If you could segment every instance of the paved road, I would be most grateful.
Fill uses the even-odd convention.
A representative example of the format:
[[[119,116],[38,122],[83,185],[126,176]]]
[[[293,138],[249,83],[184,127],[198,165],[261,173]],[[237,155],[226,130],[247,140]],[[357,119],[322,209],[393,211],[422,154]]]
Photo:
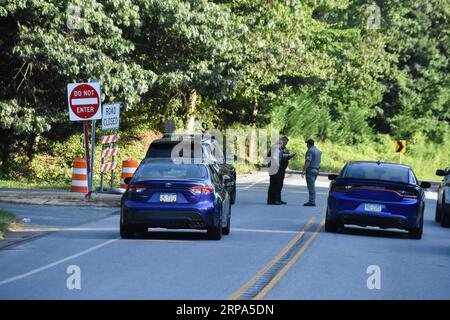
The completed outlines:
[[[301,205],[308,198],[304,182],[298,175],[287,176],[283,198],[289,203],[284,206],[265,206],[268,179],[265,173],[260,173],[239,178],[237,204],[233,206],[232,233],[218,241],[207,240],[204,232],[158,230],[133,240],[121,240],[118,233],[119,211],[113,208],[73,208],[40,206],[0,205],[24,217],[31,217],[33,222],[45,215],[62,217],[46,224],[61,228],[43,236],[0,250],[0,299],[270,299],[450,299],[450,230],[442,228],[433,222],[435,200],[427,200],[424,237],[420,241],[408,239],[403,231],[384,231],[376,229],[346,228],[343,233],[335,234],[324,233],[322,224],[327,190],[325,181],[318,190],[318,207],[306,208]],[[367,285],[367,268],[372,265],[379,266],[381,275],[381,289],[368,290]],[[66,283],[68,278],[67,267],[77,265],[81,272],[81,289],[68,290]]]

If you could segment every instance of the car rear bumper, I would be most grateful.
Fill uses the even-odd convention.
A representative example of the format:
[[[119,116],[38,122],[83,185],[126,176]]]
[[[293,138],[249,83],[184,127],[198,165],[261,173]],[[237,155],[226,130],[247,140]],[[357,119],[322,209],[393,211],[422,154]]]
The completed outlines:
[[[389,215],[382,214],[345,212],[342,212],[334,216],[336,221],[337,219],[340,223],[345,224],[356,225],[365,227],[368,226],[372,226],[384,228],[394,228],[408,230],[412,227],[408,221],[404,216],[394,215]]]
[[[344,199],[337,197],[330,196],[328,200],[328,219],[339,221],[345,224],[353,224],[363,226],[376,226],[384,228],[398,228],[408,230],[412,228],[416,228],[420,226],[421,213],[423,209],[423,205],[420,200],[410,199],[400,202],[394,202],[364,199],[352,199],[348,198]],[[364,210],[364,203],[377,203],[382,205],[382,212],[369,212]]]
[[[201,209],[191,208],[166,208],[147,206],[149,207],[137,206],[127,206],[126,203],[121,205],[121,224],[129,226],[137,226],[151,228],[185,229],[205,229],[206,227],[215,225],[215,220],[214,208],[205,208]]]

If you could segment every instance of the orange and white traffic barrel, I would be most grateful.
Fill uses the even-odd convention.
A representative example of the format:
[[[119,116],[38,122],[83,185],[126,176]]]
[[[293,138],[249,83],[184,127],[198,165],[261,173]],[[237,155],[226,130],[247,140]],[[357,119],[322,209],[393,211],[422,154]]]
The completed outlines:
[[[87,169],[86,160],[82,159],[74,159],[73,164],[73,171],[71,188],[70,192],[78,192],[87,193],[88,191],[88,182]]]
[[[122,165],[121,184],[120,188],[122,192],[125,192],[126,187],[127,189],[127,184],[125,184],[124,179],[128,177],[132,177],[138,166],[138,162],[136,160],[128,159],[129,160],[124,160]]]

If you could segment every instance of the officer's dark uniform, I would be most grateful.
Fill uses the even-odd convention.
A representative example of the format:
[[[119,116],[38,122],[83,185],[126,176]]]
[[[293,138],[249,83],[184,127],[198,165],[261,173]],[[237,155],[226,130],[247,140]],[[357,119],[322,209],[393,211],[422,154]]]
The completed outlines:
[[[285,172],[291,157],[289,157],[289,153],[288,148],[284,147],[280,149],[279,158],[279,168],[277,173],[273,175],[270,175],[270,183],[268,193],[268,197],[267,204],[274,203],[282,203],[281,197],[281,193],[283,186],[285,176]]]

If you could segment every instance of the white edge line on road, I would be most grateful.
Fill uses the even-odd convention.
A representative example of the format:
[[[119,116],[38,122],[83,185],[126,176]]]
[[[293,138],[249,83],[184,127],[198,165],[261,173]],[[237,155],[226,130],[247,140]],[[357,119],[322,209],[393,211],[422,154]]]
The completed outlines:
[[[121,238],[115,238],[102,243],[85,250],[78,253],[57,261],[52,263],[33,270],[29,272],[13,277],[0,281],[0,286],[9,283],[19,280],[40,272],[48,269],[65,262],[76,258],[96,250],[107,245],[112,243],[120,239]]]
[[[237,190],[243,191],[241,190],[246,190],[252,187],[258,183],[263,181],[267,179],[269,177],[265,177],[261,178],[249,185],[245,187],[241,188],[237,188]]]

